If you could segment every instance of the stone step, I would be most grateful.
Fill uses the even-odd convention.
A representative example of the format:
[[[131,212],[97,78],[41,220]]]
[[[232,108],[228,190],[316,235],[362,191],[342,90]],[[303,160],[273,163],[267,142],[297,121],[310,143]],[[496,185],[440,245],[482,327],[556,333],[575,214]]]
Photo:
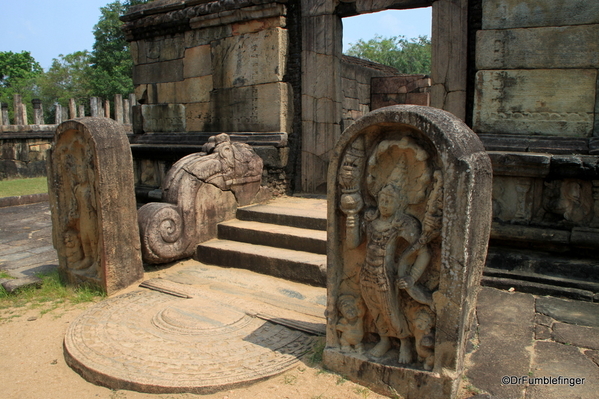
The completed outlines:
[[[220,239],[212,239],[197,246],[195,259],[206,264],[229,267],[241,268],[298,282],[322,287],[326,286],[326,255],[318,254],[302,251],[293,250]]]
[[[293,197],[283,197],[269,203],[253,205],[237,209],[237,218],[242,220],[283,225],[300,228],[316,230],[326,231],[327,203],[326,199]]]
[[[327,235],[326,231],[306,229],[283,225],[234,219],[218,224],[218,238],[223,239],[248,243],[309,252],[319,254],[326,254],[326,247]]]

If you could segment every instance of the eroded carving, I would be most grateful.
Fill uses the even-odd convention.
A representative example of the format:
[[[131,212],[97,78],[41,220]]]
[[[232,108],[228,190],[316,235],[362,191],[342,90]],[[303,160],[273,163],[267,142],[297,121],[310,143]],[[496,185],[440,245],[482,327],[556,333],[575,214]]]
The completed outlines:
[[[492,177],[490,160],[476,135],[452,115],[440,110],[418,106],[392,106],[371,112],[357,121],[342,134],[329,167],[328,202],[327,346],[323,358],[326,366],[376,390],[405,397],[455,397],[455,382],[462,370],[466,332],[476,299],[476,288],[482,273],[491,223],[491,203]],[[523,198],[531,194],[525,182],[513,192]],[[525,213],[524,208],[513,212]]]
[[[361,297],[379,338],[378,342],[368,353],[377,359],[383,356],[391,349],[393,337],[400,340],[398,363],[412,364],[414,347],[425,369],[431,369],[434,356],[434,312],[429,308],[432,304],[432,291],[419,282],[431,259],[429,243],[439,235],[442,216],[442,174],[440,170],[434,171],[427,152],[411,137],[404,137],[399,140],[384,140],[373,148],[365,168],[364,137],[359,137],[350,146],[343,156],[339,172],[340,198],[339,207],[345,215],[346,249],[356,249],[365,241],[364,260],[358,273],[357,284],[360,290],[353,295]],[[347,301],[355,296],[346,294],[339,297],[341,320],[347,320]],[[346,344],[345,330],[337,329],[342,332],[340,340],[342,349],[347,350],[351,346],[362,349],[362,344]],[[363,198],[360,182],[365,182],[368,198]],[[366,202],[372,204],[363,211]]]
[[[58,253],[60,273],[72,284],[89,283],[97,285],[111,294],[141,279],[143,275],[136,215],[136,208],[134,192],[132,159],[128,140],[120,124],[106,118],[81,118],[65,122],[57,128],[48,163],[48,180],[53,226],[53,241]]]
[[[231,142],[227,133],[210,137],[202,152],[188,155],[175,163],[165,178],[163,188],[163,203],[149,203],[140,208],[138,212],[144,262],[153,263],[164,263],[174,260],[192,256],[198,244],[216,236],[216,226],[219,222],[233,218],[237,207],[249,204],[259,192],[263,165],[262,159],[247,144]]]

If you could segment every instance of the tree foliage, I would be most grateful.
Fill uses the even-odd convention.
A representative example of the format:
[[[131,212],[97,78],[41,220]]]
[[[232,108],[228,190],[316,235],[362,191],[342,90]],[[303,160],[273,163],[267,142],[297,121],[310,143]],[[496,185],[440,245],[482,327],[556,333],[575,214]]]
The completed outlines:
[[[420,36],[417,38],[407,39],[403,36],[399,36],[383,37],[377,34],[374,38],[367,41],[359,40],[348,49],[347,54],[353,56],[394,67],[402,73],[409,74],[430,74],[431,66],[431,40],[426,36]]]
[[[24,51],[18,53],[14,53],[11,51],[6,52],[0,52],[0,87],[5,88],[11,88],[16,89],[24,82],[31,80],[44,71],[31,55],[30,52]]]

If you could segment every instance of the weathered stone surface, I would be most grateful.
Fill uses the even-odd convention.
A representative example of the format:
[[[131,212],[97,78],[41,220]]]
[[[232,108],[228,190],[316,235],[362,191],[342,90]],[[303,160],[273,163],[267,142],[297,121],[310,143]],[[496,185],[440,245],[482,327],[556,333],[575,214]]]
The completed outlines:
[[[462,120],[466,117],[467,56],[468,0],[440,0],[433,3],[433,13],[432,36],[436,38],[432,46],[432,56],[431,77],[434,84],[431,91],[431,106],[443,109],[452,113]]]
[[[473,122],[475,131],[487,133],[537,134],[576,137],[588,137],[592,135],[594,119],[595,93],[597,71],[588,69],[559,69],[545,70],[517,70],[479,71],[476,76],[476,93]],[[559,82],[559,90],[556,90],[556,82]]]
[[[181,132],[186,130],[185,105],[181,104],[155,104],[153,105],[143,105],[135,106],[141,110],[141,125],[143,129],[143,132]]]
[[[534,350],[535,366],[531,369],[532,374],[528,376],[528,385],[526,389],[526,398],[535,399],[590,398],[597,396],[597,390],[594,383],[599,377],[599,368],[576,347],[552,342],[534,342]],[[544,381],[542,377],[555,378],[553,383]],[[561,376],[561,381],[556,380]]]
[[[311,331],[324,329],[324,303],[327,295],[324,289],[273,278],[238,269],[233,272],[229,269],[189,263],[164,278],[148,280],[142,284],[145,289],[108,299],[90,308],[71,324],[66,333],[64,346],[66,363],[89,381],[114,389],[124,389],[152,393],[182,393],[211,394],[217,391],[232,389],[275,375],[298,365],[300,358],[316,344],[313,336],[300,330],[305,326]],[[161,292],[171,292],[182,296],[167,295]]]
[[[323,360],[327,367],[382,392],[393,392],[407,398],[428,397],[455,397],[458,376],[462,373],[466,338],[484,262],[491,218],[491,163],[476,135],[454,116],[444,111],[421,106],[396,106],[373,111],[357,121],[344,132],[335,149],[328,171],[328,303],[327,346]],[[415,379],[422,382],[417,387],[408,382]]]
[[[483,288],[478,296],[477,315],[479,326],[478,336],[480,344],[478,349],[471,357],[472,365],[466,374],[473,385],[501,398],[521,398],[522,387],[515,385],[503,385],[501,378],[505,376],[515,376],[527,375],[532,354],[528,351],[533,335],[532,323],[535,317],[534,308],[534,297],[528,294],[512,293],[491,288]]]
[[[223,131],[229,132],[260,131],[289,132],[292,117],[292,106],[290,89],[288,83],[272,83],[261,85],[215,90],[212,99],[210,114],[202,114],[199,123],[204,125],[204,131],[218,132]]]
[[[592,349],[599,349],[599,327],[594,327],[580,326],[558,322],[553,324],[553,338],[556,342]]]
[[[551,297],[541,297],[536,300],[536,311],[549,316],[559,321],[582,326],[599,327],[599,304],[579,301],[568,300]]]
[[[493,167],[493,172],[495,176],[507,176],[530,177],[545,177],[549,174],[551,158],[550,154],[545,154],[526,152],[489,151],[488,151]]]
[[[183,77],[186,78],[210,75],[212,72],[212,66],[211,45],[203,45],[185,49],[185,57],[183,62],[184,68],[183,73]]]
[[[150,64],[145,64],[135,65],[133,69],[133,81],[134,85],[143,84],[169,82],[176,82],[183,79],[183,59],[177,59],[177,60],[158,62]]]
[[[599,66],[599,24],[564,27],[556,27],[521,29],[482,30],[477,32],[476,65],[478,69],[516,69],[595,68]]]
[[[18,290],[23,288],[32,286],[39,287],[42,285],[42,279],[38,277],[34,276],[27,276],[29,277],[24,277],[16,279],[1,279],[4,280],[1,284],[4,289],[5,289],[7,293],[12,293]]]
[[[176,102],[185,104],[210,101],[211,93],[213,89],[213,79],[211,75],[206,76],[203,76],[185,79],[181,82],[176,82]]]
[[[599,23],[599,3],[582,0],[528,0],[524,3],[520,0],[483,0],[483,18],[482,25],[483,29],[499,29],[542,26],[561,26]]]
[[[287,30],[280,28],[275,28],[258,32],[235,36],[218,41],[212,47],[212,67],[214,75],[214,87],[218,89],[255,85],[267,83],[281,82],[286,71],[287,51]]]
[[[149,203],[140,208],[138,212],[139,223],[142,240],[142,252],[144,261],[151,263],[163,263],[192,256],[198,244],[216,236],[218,223],[233,218],[237,207],[250,204],[260,187],[263,162],[247,144],[231,143],[229,136],[225,133],[211,137],[205,147],[205,152],[190,154],[175,163],[164,179],[162,203]]]
[[[70,283],[90,282],[102,287],[109,295],[140,280],[143,276],[134,190],[133,164],[128,140],[121,125],[109,118],[80,118],[64,122],[57,128],[48,164],[49,199],[52,213],[53,243],[58,253],[60,271]]]

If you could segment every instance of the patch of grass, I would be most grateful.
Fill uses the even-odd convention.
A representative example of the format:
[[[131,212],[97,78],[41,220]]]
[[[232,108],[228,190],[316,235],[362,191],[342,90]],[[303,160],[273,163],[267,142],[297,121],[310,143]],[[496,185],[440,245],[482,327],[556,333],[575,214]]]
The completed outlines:
[[[94,301],[106,295],[96,287],[83,285],[78,287],[67,286],[60,278],[58,270],[50,273],[37,275],[43,280],[40,288],[32,287],[25,287],[12,294],[8,294],[0,285],[0,309],[15,308],[21,308],[24,310],[35,308],[42,308],[39,315],[43,315],[57,308],[61,305],[67,303],[75,304]]]
[[[370,394],[371,391],[367,388],[363,387],[356,387],[355,390],[356,394],[358,394],[362,396],[363,398],[367,398]]]
[[[310,352],[308,352],[307,359],[311,367],[312,366],[316,365],[322,362],[324,349],[326,344],[324,337],[320,337],[317,341],[314,346]]]
[[[48,191],[47,184],[47,177],[35,177],[37,178],[13,179],[0,181],[0,198],[3,197],[19,196],[23,195],[45,193]]]
[[[336,384],[339,385],[340,385],[346,382],[348,380],[342,376],[339,376],[337,379]]]
[[[0,278],[8,279],[12,279],[14,278],[7,273],[7,272],[0,270]]]
[[[297,376],[293,375],[285,375],[284,378],[284,383],[287,385],[295,385],[297,381]]]

